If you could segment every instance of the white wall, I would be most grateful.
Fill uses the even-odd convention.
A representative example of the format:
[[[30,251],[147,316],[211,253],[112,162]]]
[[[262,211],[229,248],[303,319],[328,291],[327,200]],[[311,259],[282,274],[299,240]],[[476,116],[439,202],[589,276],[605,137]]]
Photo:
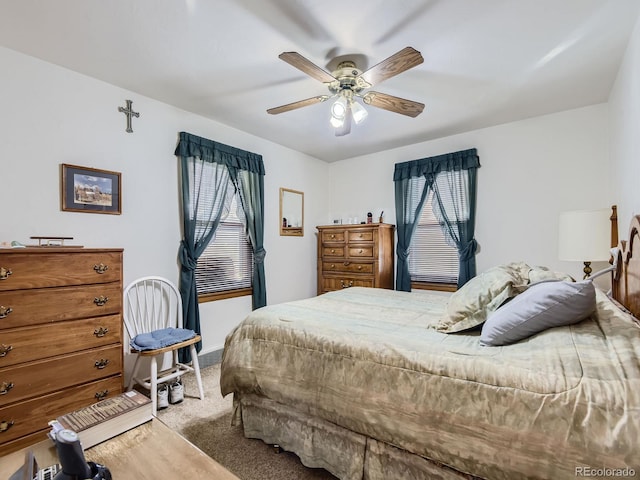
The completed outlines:
[[[332,215],[339,217],[342,212],[373,212],[375,217],[379,208],[385,208],[385,221],[395,224],[393,173],[395,163],[476,147],[482,163],[478,173],[478,200],[476,236],[481,248],[476,258],[479,272],[497,264],[520,260],[536,265],[544,265],[580,276],[582,265],[558,261],[557,255],[558,214],[566,210],[600,208],[608,208],[612,203],[609,181],[607,121],[607,108],[605,104],[593,106],[502,125],[338,162],[330,165]]]
[[[329,169],[326,163],[256,137],[148,98],[1,47],[0,106],[0,241],[17,240],[27,244],[31,235],[74,236],[73,243],[91,247],[124,247],[124,284],[142,275],[159,274],[178,282],[177,252],[181,236],[178,189],[178,163],[174,153],[179,131],[185,131],[263,155],[265,165],[265,234],[267,293],[269,304],[314,295],[316,290],[314,225],[324,222]],[[122,216],[67,212],[60,211],[59,172],[62,163],[122,172]],[[201,312],[204,353],[222,347],[226,334],[251,311],[250,296],[202,304]],[[279,186],[305,192],[305,237],[279,237]],[[132,99],[134,110],[140,112],[140,118],[133,118],[134,134],[125,133],[125,117],[117,108],[125,105],[125,99]]]
[[[640,19],[639,19],[630,40],[620,69],[609,99],[610,135],[610,154],[612,170],[612,189],[615,200],[619,206],[620,232],[621,239],[626,238],[628,233],[628,222],[632,215],[640,214],[640,190],[638,183],[640,176],[640,91],[639,87],[640,83]]]
[[[30,235],[63,235],[75,237],[75,242],[89,247],[123,247],[125,251],[125,284],[141,275],[156,273],[177,281],[178,271],[176,257],[180,236],[177,160],[173,153],[179,131],[186,131],[263,155],[265,166],[265,238],[268,299],[269,304],[315,295],[316,225],[329,223],[333,218],[360,217],[371,211],[375,220],[382,209],[387,223],[395,223],[393,169],[395,163],[474,147],[478,149],[482,166],[479,172],[477,238],[481,248],[477,258],[479,270],[514,259],[550,266],[580,275],[581,265],[561,263],[557,258],[557,214],[570,209],[607,207],[615,202],[621,205],[621,218],[626,220],[625,208],[640,212],[640,197],[634,182],[638,175],[638,141],[635,136],[640,120],[637,86],[640,67],[640,34],[637,27],[609,106],[604,104],[521,121],[329,164],[165,104],[1,47],[3,74],[0,78],[0,221],[0,241],[15,240],[27,242]],[[61,162],[123,172],[123,213],[119,216],[60,212],[59,169]],[[201,304],[204,353],[221,347],[227,333],[250,312],[250,297]],[[279,186],[305,192],[305,237],[280,237],[278,211]],[[133,120],[134,134],[125,133],[125,116],[116,110],[129,98],[142,116]],[[612,143],[608,144],[608,112],[612,117]],[[609,163],[609,147],[614,163],[613,174]]]

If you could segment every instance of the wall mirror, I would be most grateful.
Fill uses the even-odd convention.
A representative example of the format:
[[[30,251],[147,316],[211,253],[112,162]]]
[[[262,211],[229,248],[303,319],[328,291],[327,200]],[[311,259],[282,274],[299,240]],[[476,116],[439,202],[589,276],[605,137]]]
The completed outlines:
[[[280,236],[303,236],[304,228],[304,193],[300,191],[284,188],[280,188]]]

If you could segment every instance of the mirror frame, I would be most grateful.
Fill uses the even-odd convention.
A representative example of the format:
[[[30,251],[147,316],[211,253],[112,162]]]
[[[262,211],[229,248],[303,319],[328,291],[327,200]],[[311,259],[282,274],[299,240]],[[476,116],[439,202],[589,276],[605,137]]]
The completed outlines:
[[[279,213],[280,233],[281,236],[304,236],[304,192],[299,191],[291,189],[281,187],[280,190]],[[283,225],[283,204],[284,196],[285,192],[296,194],[299,194],[301,197],[301,222],[300,226],[289,227]]]

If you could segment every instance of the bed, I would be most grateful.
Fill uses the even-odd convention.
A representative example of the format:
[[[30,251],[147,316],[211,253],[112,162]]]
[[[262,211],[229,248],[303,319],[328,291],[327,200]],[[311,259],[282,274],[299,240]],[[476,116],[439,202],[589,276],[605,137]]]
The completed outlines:
[[[450,310],[454,298],[426,292],[404,292],[367,288],[351,288],[289,303],[264,307],[251,313],[226,339],[221,370],[221,394],[234,394],[235,419],[243,424],[245,437],[258,438],[297,454],[306,466],[325,468],[342,480],[423,479],[560,479],[588,476],[597,478],[640,475],[640,327],[633,315],[640,313],[640,216],[633,219],[629,240],[619,243],[611,295],[595,290],[596,312],[580,322],[542,331],[517,342],[501,346],[482,346],[480,327],[453,333],[442,333],[442,320]],[[517,273],[536,285],[538,279],[563,280],[562,274],[517,263]],[[518,290],[515,285],[511,303],[527,294],[527,285]]]

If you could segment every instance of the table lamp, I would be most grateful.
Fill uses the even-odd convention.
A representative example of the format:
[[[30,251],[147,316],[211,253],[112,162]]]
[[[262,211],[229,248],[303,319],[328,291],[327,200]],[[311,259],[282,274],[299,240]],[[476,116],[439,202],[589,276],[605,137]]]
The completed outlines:
[[[600,209],[598,210],[585,210],[564,212],[560,214],[559,223],[559,259],[567,261],[584,261],[584,279],[589,278],[592,272],[591,261],[608,261],[610,257],[610,242],[611,228],[608,209]]]

